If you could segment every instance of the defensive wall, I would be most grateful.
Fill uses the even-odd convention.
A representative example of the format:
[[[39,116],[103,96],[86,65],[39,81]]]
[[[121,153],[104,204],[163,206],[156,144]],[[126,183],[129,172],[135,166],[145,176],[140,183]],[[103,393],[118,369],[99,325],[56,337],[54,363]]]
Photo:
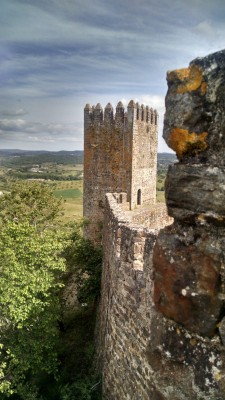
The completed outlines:
[[[152,205],[148,216],[145,207],[138,207],[131,211],[125,193],[107,193],[104,209],[103,246],[104,252],[102,286],[98,335],[99,364],[102,370],[103,400],[224,400],[225,396],[225,270],[224,266],[225,242],[225,171],[224,167],[225,107],[225,50],[204,58],[192,61],[189,67],[168,73],[168,88],[164,126],[164,136],[167,142],[176,152],[179,162],[169,168],[166,183],[166,197],[168,213],[164,210]]]
[[[126,211],[126,204],[118,203],[118,194],[107,194],[106,201],[103,240],[104,253],[100,317],[98,351],[102,371],[103,391],[103,399],[108,400],[198,400],[203,399],[220,400],[224,399],[224,349],[218,337],[210,338],[201,336],[192,331],[186,329],[170,319],[166,318],[156,310],[154,303],[154,284],[153,251],[159,231],[158,221],[150,227],[145,227],[133,221],[130,211]],[[165,207],[160,209],[161,227],[172,222],[167,215]]]

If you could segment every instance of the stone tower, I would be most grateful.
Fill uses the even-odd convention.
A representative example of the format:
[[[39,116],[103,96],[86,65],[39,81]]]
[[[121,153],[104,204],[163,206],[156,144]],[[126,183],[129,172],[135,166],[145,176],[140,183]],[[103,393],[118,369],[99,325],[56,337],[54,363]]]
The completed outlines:
[[[154,205],[156,198],[156,175],[157,153],[157,136],[158,116],[157,111],[139,104],[131,100],[128,105],[126,113],[122,102],[118,103],[114,116],[112,104],[108,103],[104,111],[99,103],[94,108],[87,104],[84,110],[84,217],[90,221],[86,231],[87,236],[98,242],[103,216],[105,197],[105,193],[126,193],[128,203],[131,210],[139,205],[149,203]]]

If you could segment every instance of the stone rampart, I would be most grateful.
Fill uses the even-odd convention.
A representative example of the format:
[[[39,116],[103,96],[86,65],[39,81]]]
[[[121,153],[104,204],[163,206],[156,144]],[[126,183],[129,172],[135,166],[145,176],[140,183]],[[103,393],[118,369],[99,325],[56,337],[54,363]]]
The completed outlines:
[[[152,228],[144,227],[137,223],[138,214],[134,217],[132,212],[126,210],[126,196],[118,194],[107,194],[106,199],[103,238],[104,255],[99,328],[99,360],[103,374],[103,400],[110,400],[216,400],[224,399],[225,384],[224,379],[224,349],[221,345],[218,337],[213,340],[209,338],[200,336],[187,330],[175,322],[166,318],[155,309],[153,298],[153,284],[154,280],[153,261],[153,250],[158,234],[158,222],[154,227],[154,218],[152,224]],[[167,217],[165,207],[163,219],[163,206],[158,210],[161,217],[161,223],[167,224],[172,221]],[[155,216],[158,214],[156,206]]]

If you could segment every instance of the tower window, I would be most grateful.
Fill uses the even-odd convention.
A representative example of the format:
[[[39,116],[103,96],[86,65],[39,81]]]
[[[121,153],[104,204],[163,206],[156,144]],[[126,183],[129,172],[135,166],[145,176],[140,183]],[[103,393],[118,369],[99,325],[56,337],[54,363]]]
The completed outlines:
[[[141,205],[141,189],[138,189],[137,196],[137,205]]]

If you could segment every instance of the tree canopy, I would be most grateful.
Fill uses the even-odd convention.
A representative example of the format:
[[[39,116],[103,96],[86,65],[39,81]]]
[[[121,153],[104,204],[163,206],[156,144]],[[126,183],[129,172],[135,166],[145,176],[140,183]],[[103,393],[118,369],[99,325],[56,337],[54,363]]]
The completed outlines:
[[[9,192],[0,197],[0,221],[4,222],[9,220],[19,222],[27,221],[31,224],[39,227],[51,224],[56,221],[62,211],[61,206],[61,201],[55,198],[52,191],[43,182],[43,184],[33,181],[28,182],[26,181],[17,181],[12,184]]]
[[[20,394],[21,398],[28,400],[33,390],[30,386],[25,389],[26,376],[34,376],[41,371],[55,374],[57,366],[56,346],[58,333],[57,324],[59,317],[59,298],[58,293],[62,284],[61,275],[65,268],[65,262],[61,255],[63,249],[65,245],[65,239],[61,231],[53,224],[59,212],[59,203],[45,187],[33,183],[28,185],[14,185],[11,192],[1,198],[0,205],[0,334],[0,393],[10,394],[14,392]]]
[[[72,226],[64,227],[58,222],[61,211],[60,201],[54,197],[53,192],[44,184],[33,182],[18,182],[11,185],[10,192],[0,197],[0,399],[4,400],[9,397],[15,400],[50,400],[95,399],[99,398],[97,392],[91,390],[96,386],[96,380],[91,371],[90,364],[90,357],[94,332],[94,309],[93,305],[100,292],[101,262],[101,249],[94,247],[92,243],[84,239],[82,235],[82,227],[79,223]],[[60,335],[59,327],[62,322],[62,312],[60,298],[61,289],[70,273],[75,275],[78,295],[78,300],[92,307],[80,307],[71,324],[67,325],[67,333],[63,332],[64,336]],[[68,362],[68,366],[62,364],[59,370],[59,361],[60,357]],[[45,381],[50,382],[49,388],[42,389]],[[85,332],[87,325],[89,334]],[[72,333],[68,327],[72,326]],[[78,338],[74,344],[74,337]],[[81,363],[83,369],[79,371]]]

